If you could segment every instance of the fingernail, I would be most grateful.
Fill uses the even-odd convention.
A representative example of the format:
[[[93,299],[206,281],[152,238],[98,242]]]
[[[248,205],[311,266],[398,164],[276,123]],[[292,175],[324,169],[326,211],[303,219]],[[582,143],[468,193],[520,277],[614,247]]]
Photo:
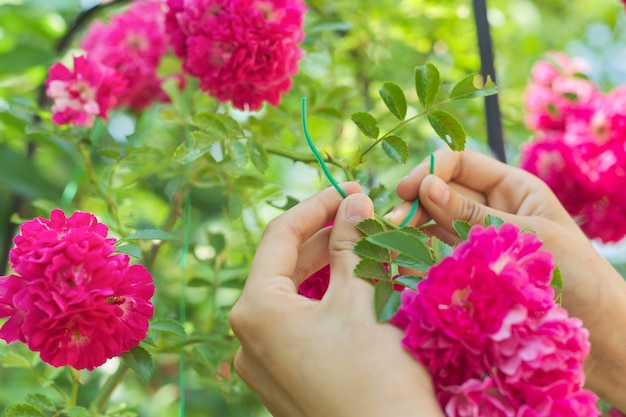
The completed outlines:
[[[450,192],[449,188],[445,182],[438,177],[434,176],[433,177],[428,191],[428,195],[431,201],[440,207],[445,206],[448,202],[450,198]]]
[[[371,201],[368,197],[363,194],[355,194],[347,197],[346,218],[350,221],[356,223],[368,218],[371,217],[373,209]]]

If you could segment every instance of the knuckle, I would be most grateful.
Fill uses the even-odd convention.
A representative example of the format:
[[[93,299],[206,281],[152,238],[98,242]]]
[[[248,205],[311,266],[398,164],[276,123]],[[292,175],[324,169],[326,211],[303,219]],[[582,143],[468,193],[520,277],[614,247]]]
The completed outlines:
[[[461,218],[467,221],[472,224],[476,224],[482,222],[484,216],[483,211],[479,205],[475,202],[467,198],[463,198],[461,209]]]

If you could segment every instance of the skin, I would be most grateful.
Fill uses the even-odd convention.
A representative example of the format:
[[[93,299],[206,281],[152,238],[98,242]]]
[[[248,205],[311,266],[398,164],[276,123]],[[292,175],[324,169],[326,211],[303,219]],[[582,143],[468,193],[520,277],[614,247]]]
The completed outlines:
[[[452,244],[456,241],[452,225],[452,220],[465,220],[473,224],[481,223],[487,214],[491,214],[522,227],[530,227],[542,239],[545,248],[553,253],[555,263],[561,270],[564,283],[563,306],[573,316],[579,317],[590,332],[591,352],[585,363],[586,387],[622,411],[626,411],[626,384],[622,381],[626,371],[626,310],[626,282],[614,268],[594,249],[589,240],[572,219],[546,184],[528,172],[502,163],[485,155],[471,151],[454,152],[445,147],[435,151],[435,175],[430,175],[430,163],[427,159],[414,168],[397,186],[397,194],[405,201],[386,217],[398,224],[408,215],[411,202],[419,196],[420,208],[409,224],[420,225],[434,219],[435,224],[427,227],[428,232]]]
[[[270,412],[277,417],[312,417],[425,416],[444,416],[435,399],[431,380],[427,372],[401,345],[402,331],[392,325],[378,323],[374,317],[373,286],[351,274],[359,259],[351,250],[361,236],[353,225],[373,215],[373,204],[356,183],[346,183],[341,186],[349,195],[344,201],[334,189],[325,190],[289,210],[268,225],[259,244],[243,293],[231,311],[230,317],[232,328],[242,345],[234,360],[235,370],[259,396]],[[297,286],[309,273],[329,262],[332,273],[328,290],[323,300],[311,300],[297,294]],[[330,221],[335,221],[332,230],[319,230]]]

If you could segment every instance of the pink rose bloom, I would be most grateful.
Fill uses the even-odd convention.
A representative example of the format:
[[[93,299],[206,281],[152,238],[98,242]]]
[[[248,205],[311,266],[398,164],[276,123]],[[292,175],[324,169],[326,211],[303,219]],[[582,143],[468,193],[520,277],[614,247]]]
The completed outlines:
[[[510,403],[506,396],[501,393],[495,383],[491,378],[486,378],[481,381],[476,379],[469,379],[461,385],[446,387],[439,396],[440,401],[447,417],[473,417],[478,416],[501,417],[516,417],[516,410]]]
[[[127,106],[136,111],[143,110],[155,101],[162,102],[168,102],[169,98],[161,86],[163,80],[156,73],[162,57],[166,53],[168,45],[165,30],[165,16],[164,3],[159,0],[142,0],[133,2],[126,11],[113,17],[107,24],[96,22],[91,25],[80,45],[86,51],[90,59],[96,60],[103,65],[113,69],[126,81],[127,88],[119,97],[118,106]]]
[[[327,291],[330,279],[330,265],[326,265],[304,280],[300,285],[298,289],[298,293],[308,298],[321,300],[326,291]]]
[[[60,125],[66,124],[79,125],[90,127],[95,117],[107,118],[108,111],[117,104],[117,95],[126,87],[125,82],[111,69],[100,65],[94,61],[84,56],[76,56],[74,60],[74,67],[72,71],[60,62],[55,63],[50,69],[46,83],[46,95],[53,100],[52,111],[52,120]]]
[[[182,58],[184,71],[200,79],[200,88],[223,102],[232,101],[233,106],[239,109],[258,110],[265,101],[278,106],[282,94],[290,90],[292,83],[291,77],[298,72],[298,62],[305,56],[299,45],[303,39],[303,16],[307,8],[302,0],[167,0],[169,9],[166,19],[166,27],[176,54]]]
[[[533,140],[522,145],[520,163],[521,167],[536,175],[548,184],[570,214],[589,237],[608,242],[620,241],[626,234],[626,197],[622,191],[626,185],[626,150],[623,143],[626,133],[626,88],[620,87],[603,95],[592,82],[575,75],[586,70],[583,64],[562,54],[551,54],[552,62],[540,61],[533,68],[533,77],[526,92],[527,125],[535,131]]]
[[[16,246],[10,253],[11,264],[17,274],[0,277],[0,317],[9,317],[0,330],[0,337],[9,343],[18,340],[26,344],[32,351],[39,352],[42,360],[54,366],[70,365],[76,369],[92,369],[103,364],[109,358],[120,356],[136,346],[145,338],[148,328],[148,320],[153,316],[153,306],[150,301],[155,290],[149,273],[142,265],[129,265],[129,256],[121,254],[113,254],[115,240],[106,238],[108,229],[91,214],[77,212],[67,219],[61,210],[53,210],[49,219],[37,218],[22,225],[20,234],[14,240]]]

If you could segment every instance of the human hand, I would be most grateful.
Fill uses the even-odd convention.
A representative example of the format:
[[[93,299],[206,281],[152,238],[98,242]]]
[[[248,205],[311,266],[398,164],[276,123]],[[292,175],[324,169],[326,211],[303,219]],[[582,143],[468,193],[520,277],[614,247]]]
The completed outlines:
[[[373,286],[352,274],[359,259],[351,250],[361,236],[354,226],[362,220],[373,216],[372,201],[361,193],[357,183],[347,183],[342,186],[349,195],[344,201],[335,190],[329,188],[290,209],[267,226],[258,248],[242,295],[231,311],[231,326],[242,344],[233,362],[237,372],[259,396],[270,412],[277,417],[292,417],[443,416],[435,398],[430,375],[401,345],[402,331],[390,324],[378,323],[374,315]],[[313,300],[297,294],[298,283],[327,263],[331,265],[330,285],[322,300]],[[334,227],[323,229],[324,224],[334,220]]]
[[[626,372],[626,332],[622,331],[626,326],[626,283],[613,267],[597,252],[545,183],[528,172],[499,162],[485,155],[471,151],[454,152],[447,148],[442,148],[435,152],[435,175],[429,175],[429,162],[425,161],[417,166],[397,185],[397,193],[404,201],[387,218],[397,224],[407,215],[411,201],[419,197],[420,209],[409,224],[423,224],[432,219],[436,225],[426,226],[427,231],[450,243],[454,243],[455,235],[452,225],[453,220],[465,220],[473,224],[482,223],[485,216],[490,214],[522,227],[528,227],[535,231],[554,256],[556,265],[560,268],[564,282],[563,305],[571,315],[581,318],[590,332],[591,353],[585,365],[587,380],[586,386],[608,401],[622,409],[626,409],[626,386],[623,382],[623,376]]]

